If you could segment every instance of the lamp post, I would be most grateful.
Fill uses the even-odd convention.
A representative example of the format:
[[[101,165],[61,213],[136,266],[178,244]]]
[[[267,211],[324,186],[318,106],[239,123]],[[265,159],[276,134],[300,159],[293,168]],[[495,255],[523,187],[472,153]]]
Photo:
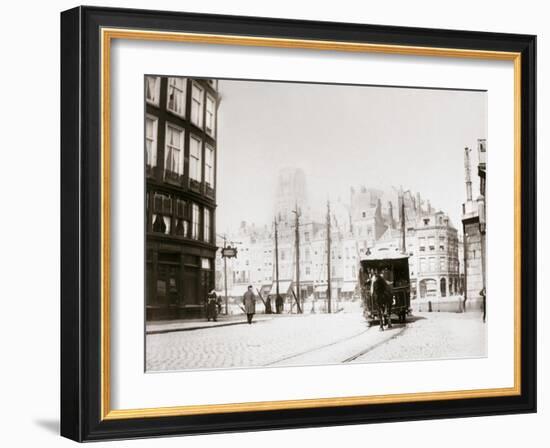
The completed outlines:
[[[481,292],[483,303],[483,322],[487,321],[486,320],[486,283],[485,254],[486,248],[485,244],[486,236],[486,212],[485,199],[483,195],[481,195],[477,198],[478,210],[479,221],[480,239],[481,248],[482,280],[482,288]]]
[[[485,139],[478,139],[478,156],[479,160],[478,169],[478,174],[480,178],[480,195],[477,199],[480,236],[482,272],[482,288],[481,292],[483,303],[483,322],[486,322],[486,269],[485,265],[486,249],[486,202],[485,198],[486,194],[486,155],[487,143]]]

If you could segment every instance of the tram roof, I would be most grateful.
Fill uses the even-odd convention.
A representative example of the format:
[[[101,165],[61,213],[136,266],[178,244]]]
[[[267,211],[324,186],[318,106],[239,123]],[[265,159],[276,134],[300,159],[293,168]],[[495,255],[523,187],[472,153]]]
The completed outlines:
[[[375,261],[396,260],[405,260],[409,258],[409,255],[396,250],[397,251],[383,250],[378,250],[370,254],[361,257],[360,261]]]

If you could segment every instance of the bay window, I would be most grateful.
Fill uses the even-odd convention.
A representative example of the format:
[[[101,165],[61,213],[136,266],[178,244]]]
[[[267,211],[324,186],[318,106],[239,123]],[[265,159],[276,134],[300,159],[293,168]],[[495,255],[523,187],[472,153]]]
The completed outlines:
[[[199,217],[200,210],[198,205],[193,203],[192,208],[191,230],[191,238],[196,239],[200,238],[199,237],[200,223],[200,215]]]
[[[179,175],[183,175],[183,168],[184,136],[184,130],[168,123],[166,125],[165,148],[165,172],[178,174]]]
[[[206,144],[205,149],[205,181],[212,189],[214,186],[214,164],[215,156],[214,158],[215,153],[213,148]]]
[[[190,138],[189,159],[189,177],[193,180],[200,182],[202,181],[202,172],[201,168],[202,162],[202,141],[197,137],[192,134]]]
[[[212,234],[211,219],[211,211],[205,207],[204,212],[204,221],[203,230],[204,234],[203,237],[204,241],[209,243],[212,241],[212,237],[211,232]]]

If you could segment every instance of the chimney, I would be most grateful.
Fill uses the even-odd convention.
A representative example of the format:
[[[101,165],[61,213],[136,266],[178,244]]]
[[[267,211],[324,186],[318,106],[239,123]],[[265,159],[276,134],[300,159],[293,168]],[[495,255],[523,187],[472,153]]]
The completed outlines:
[[[466,192],[466,196],[467,202],[472,202],[472,185],[471,178],[470,155],[470,151],[472,150],[465,146],[464,153],[464,162],[465,174]]]

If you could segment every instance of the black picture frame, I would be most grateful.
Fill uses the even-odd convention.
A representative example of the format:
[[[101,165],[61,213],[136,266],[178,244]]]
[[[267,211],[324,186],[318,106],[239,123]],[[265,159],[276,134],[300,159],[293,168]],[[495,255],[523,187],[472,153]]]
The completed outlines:
[[[537,267],[536,244],[536,36],[527,35],[292,20],[92,7],[78,7],[61,13],[61,435],[80,441],[306,427],[536,412],[536,275]],[[354,42],[408,46],[512,52],[521,53],[521,352],[520,356],[521,394],[512,396],[312,408],[102,420],[101,403],[101,173],[101,109],[100,31],[103,27],[325,41]]]

